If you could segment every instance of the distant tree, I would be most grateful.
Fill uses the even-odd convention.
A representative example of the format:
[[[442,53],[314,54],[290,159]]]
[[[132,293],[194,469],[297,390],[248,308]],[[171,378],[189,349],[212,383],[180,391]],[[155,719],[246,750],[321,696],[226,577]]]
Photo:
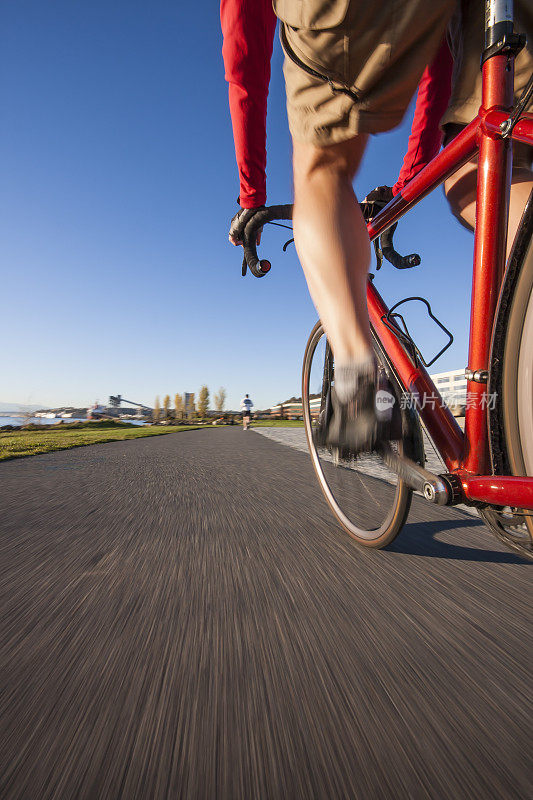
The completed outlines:
[[[164,419],[167,420],[169,419],[170,401],[170,397],[167,393],[164,398],[163,402],[164,414]]]
[[[205,418],[209,404],[209,391],[207,386],[203,385],[200,389],[199,393],[198,408],[198,412],[200,417]]]
[[[152,414],[152,418],[153,422],[157,423],[160,419],[161,411],[159,396],[156,396],[154,407]]]
[[[214,394],[214,398],[215,408],[218,412],[223,412],[227,394],[224,387],[220,387],[219,391]]]
[[[174,399],[175,409],[175,419],[179,420],[183,419],[184,409],[184,405],[183,396],[177,392]]]

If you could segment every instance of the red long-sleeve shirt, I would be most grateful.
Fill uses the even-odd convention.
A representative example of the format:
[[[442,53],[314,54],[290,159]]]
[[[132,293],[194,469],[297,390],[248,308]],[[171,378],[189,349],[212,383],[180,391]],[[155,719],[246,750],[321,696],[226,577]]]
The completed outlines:
[[[240,205],[245,208],[253,208],[266,203],[266,118],[271,59],[276,22],[271,0],[221,0],[221,21],[224,40],[223,51],[225,77],[229,84],[229,99],[240,185]],[[408,148],[398,180],[393,188],[394,195],[430,161],[439,150],[442,138],[439,122],[448,104],[451,90],[452,57],[445,39],[431,64],[426,68],[419,85],[415,113]]]
[[[438,153],[442,140],[442,134],[439,123],[450,101],[453,60],[445,37],[432,63],[426,67],[419,84],[414,116],[407,150],[398,179],[393,188],[393,195],[398,194],[409,181]]]
[[[240,184],[240,205],[245,208],[253,208],[266,203],[266,120],[268,89],[270,78],[270,67],[276,23],[271,0],[221,0],[221,22],[224,39],[223,50],[225,77],[229,84],[229,99]]]

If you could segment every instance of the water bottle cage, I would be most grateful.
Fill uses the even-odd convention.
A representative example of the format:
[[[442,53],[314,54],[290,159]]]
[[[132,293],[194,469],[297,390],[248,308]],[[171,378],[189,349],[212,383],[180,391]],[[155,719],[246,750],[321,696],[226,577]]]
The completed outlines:
[[[398,302],[391,307],[386,315],[382,316],[382,321],[396,336],[402,343],[412,358],[416,365],[418,359],[423,363],[425,367],[430,367],[452,344],[454,340],[453,335],[434,314],[428,301],[424,298],[417,296],[412,296],[404,299]],[[419,301],[425,304],[429,316],[448,337],[448,341],[440,351],[430,360],[426,361],[421,352],[415,343],[409,331],[402,315],[396,311],[401,305],[411,301]]]

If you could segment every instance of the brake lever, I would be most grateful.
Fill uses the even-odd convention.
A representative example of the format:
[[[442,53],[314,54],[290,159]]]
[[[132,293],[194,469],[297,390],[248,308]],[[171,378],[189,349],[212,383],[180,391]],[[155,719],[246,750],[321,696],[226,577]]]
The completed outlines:
[[[416,267],[421,263],[421,259],[419,255],[415,253],[403,256],[394,249],[393,238],[398,223],[394,223],[391,227],[384,232],[379,238],[379,246],[382,256],[396,268],[401,270]]]
[[[374,240],[374,246],[376,257],[376,271],[381,270],[384,258],[397,269],[406,269],[418,266],[421,262],[420,256],[415,253],[403,257],[394,249],[393,238],[398,223],[396,222],[381,235]],[[392,199],[392,188],[385,186],[380,186],[369,193],[360,204],[361,211],[366,222],[371,221]]]
[[[380,236],[373,241],[376,257],[376,271],[379,271],[381,269],[383,262],[383,253],[380,242]]]

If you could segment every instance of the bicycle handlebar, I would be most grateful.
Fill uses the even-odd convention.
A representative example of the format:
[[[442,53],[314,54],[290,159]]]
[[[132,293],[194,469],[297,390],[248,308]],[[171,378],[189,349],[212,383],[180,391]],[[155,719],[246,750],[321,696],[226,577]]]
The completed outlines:
[[[260,278],[267,274],[271,267],[270,261],[264,259],[260,261],[257,253],[256,242],[258,233],[265,223],[275,220],[287,220],[292,219],[293,206],[291,204],[270,206],[257,212],[250,220],[247,224],[244,230],[243,241],[244,254],[243,267],[243,276],[248,266],[254,276]]]
[[[256,246],[257,236],[262,227],[267,223],[276,220],[292,220],[293,210],[292,204],[268,206],[256,212],[244,228],[243,241],[244,256],[242,267],[242,275],[246,275],[246,269],[249,268],[252,274],[258,278],[264,277],[271,270],[271,262],[265,259],[259,259]],[[381,254],[397,269],[404,269],[418,266],[421,262],[420,256],[415,253],[402,257],[393,247],[393,237],[397,222],[381,235],[378,243]],[[379,261],[377,269],[382,265]],[[364,212],[364,202],[361,206]]]

